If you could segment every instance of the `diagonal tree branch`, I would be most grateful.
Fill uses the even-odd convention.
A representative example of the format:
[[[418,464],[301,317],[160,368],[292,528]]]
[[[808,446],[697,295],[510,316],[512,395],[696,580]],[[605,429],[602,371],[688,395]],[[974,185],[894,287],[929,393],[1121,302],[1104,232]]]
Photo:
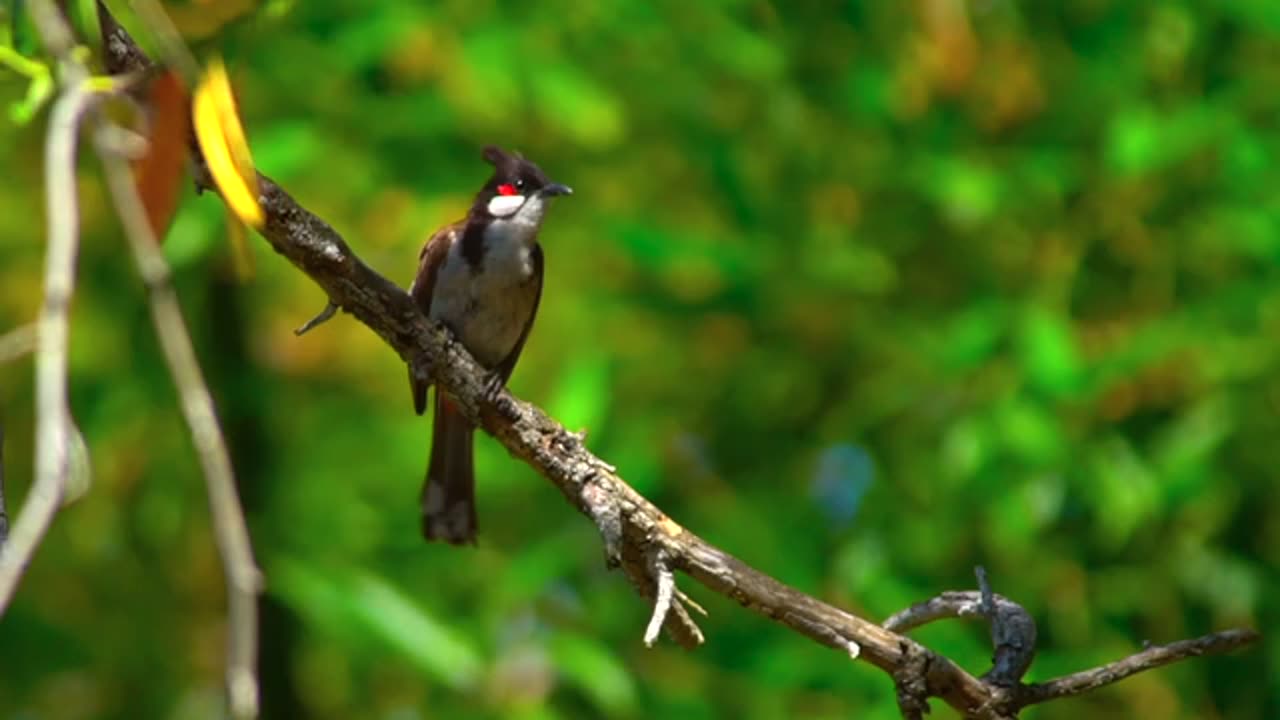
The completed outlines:
[[[1023,686],[1017,693],[1019,706],[1037,704],[1065,697],[1082,694],[1120,681],[1135,674],[1194,657],[1227,653],[1247,646],[1258,640],[1258,634],[1252,630],[1234,629],[1211,634],[1197,638],[1149,647],[1124,659],[1099,667],[1079,672],[1046,682]]]
[[[1022,706],[1069,692],[1063,688],[1034,690],[1052,685],[1007,688],[976,678],[944,657],[898,633],[808,596],[749,566],[680,526],[626,484],[609,464],[585,449],[581,435],[569,432],[536,407],[502,392],[496,399],[487,397],[482,369],[443,328],[427,321],[405,292],[362,262],[333,228],[298,203],[270,179],[260,176],[260,201],[267,219],[261,233],[274,249],[309,276],[324,291],[328,303],[348,312],[380,336],[410,367],[430,375],[457,400],[465,415],[555,485],[574,507],[593,521],[602,534],[609,563],[621,566],[642,595],[655,600],[654,619],[684,645],[697,645],[703,638],[685,608],[687,603],[674,584],[673,570],[681,570],[704,586],[851,658],[862,658],[895,678],[904,715],[915,718],[928,709],[923,699],[937,696],[968,718],[1013,718]],[[144,69],[148,62],[123,29],[104,12],[104,49],[107,68],[114,74]],[[1257,633],[1231,630],[1233,642],[1210,642],[1199,645],[1203,652],[1225,651],[1254,641]],[[196,153],[197,186],[214,190]],[[1088,689],[1079,679],[1066,686]],[[1018,697],[1017,690],[1029,687],[1027,698]]]

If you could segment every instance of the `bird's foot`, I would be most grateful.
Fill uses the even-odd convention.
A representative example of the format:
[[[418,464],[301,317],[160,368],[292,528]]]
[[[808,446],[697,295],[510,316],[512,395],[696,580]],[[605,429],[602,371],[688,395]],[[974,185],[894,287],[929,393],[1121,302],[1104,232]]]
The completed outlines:
[[[486,402],[493,404],[497,403],[501,395],[505,385],[505,380],[500,372],[489,372],[484,380],[482,384],[483,390],[483,395]]]
[[[483,383],[483,399],[494,408],[500,416],[513,423],[519,416],[518,408],[514,400],[508,395],[504,394],[505,380],[499,372],[493,372],[488,374]]]

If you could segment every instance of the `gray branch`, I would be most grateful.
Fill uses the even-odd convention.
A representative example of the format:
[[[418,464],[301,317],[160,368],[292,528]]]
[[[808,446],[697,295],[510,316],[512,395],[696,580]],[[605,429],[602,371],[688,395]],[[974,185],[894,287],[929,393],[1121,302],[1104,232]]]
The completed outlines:
[[[1232,629],[1195,638],[1149,647],[1121,660],[1045,682],[1025,686],[1017,693],[1020,707],[1089,692],[1122,680],[1135,674],[1194,657],[1229,653],[1252,644],[1260,638],[1257,632],[1247,629]]]

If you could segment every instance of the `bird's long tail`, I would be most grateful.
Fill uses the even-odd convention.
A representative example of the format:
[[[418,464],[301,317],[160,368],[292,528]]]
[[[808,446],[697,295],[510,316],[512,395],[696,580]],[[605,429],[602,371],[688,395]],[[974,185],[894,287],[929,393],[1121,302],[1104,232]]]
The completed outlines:
[[[477,523],[473,461],[473,427],[450,398],[436,388],[431,456],[422,495],[422,532],[427,541],[438,540],[454,544],[475,544],[477,532]]]

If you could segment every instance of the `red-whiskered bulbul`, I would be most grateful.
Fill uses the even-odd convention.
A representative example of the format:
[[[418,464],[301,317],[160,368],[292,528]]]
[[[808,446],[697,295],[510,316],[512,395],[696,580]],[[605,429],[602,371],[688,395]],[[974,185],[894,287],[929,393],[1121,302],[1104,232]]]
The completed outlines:
[[[543,283],[543,253],[536,239],[551,197],[572,194],[570,187],[550,181],[539,167],[519,155],[491,146],[484,148],[483,158],[494,166],[494,172],[476,196],[466,218],[435,231],[420,252],[419,269],[408,292],[427,317],[443,323],[491,375],[490,388],[498,392],[510,376],[535,319]],[[422,495],[422,531],[425,538],[457,544],[474,543],[477,532],[472,445],[473,426],[463,415],[452,399],[436,388],[431,456]],[[424,413],[429,382],[409,372],[416,413]]]

